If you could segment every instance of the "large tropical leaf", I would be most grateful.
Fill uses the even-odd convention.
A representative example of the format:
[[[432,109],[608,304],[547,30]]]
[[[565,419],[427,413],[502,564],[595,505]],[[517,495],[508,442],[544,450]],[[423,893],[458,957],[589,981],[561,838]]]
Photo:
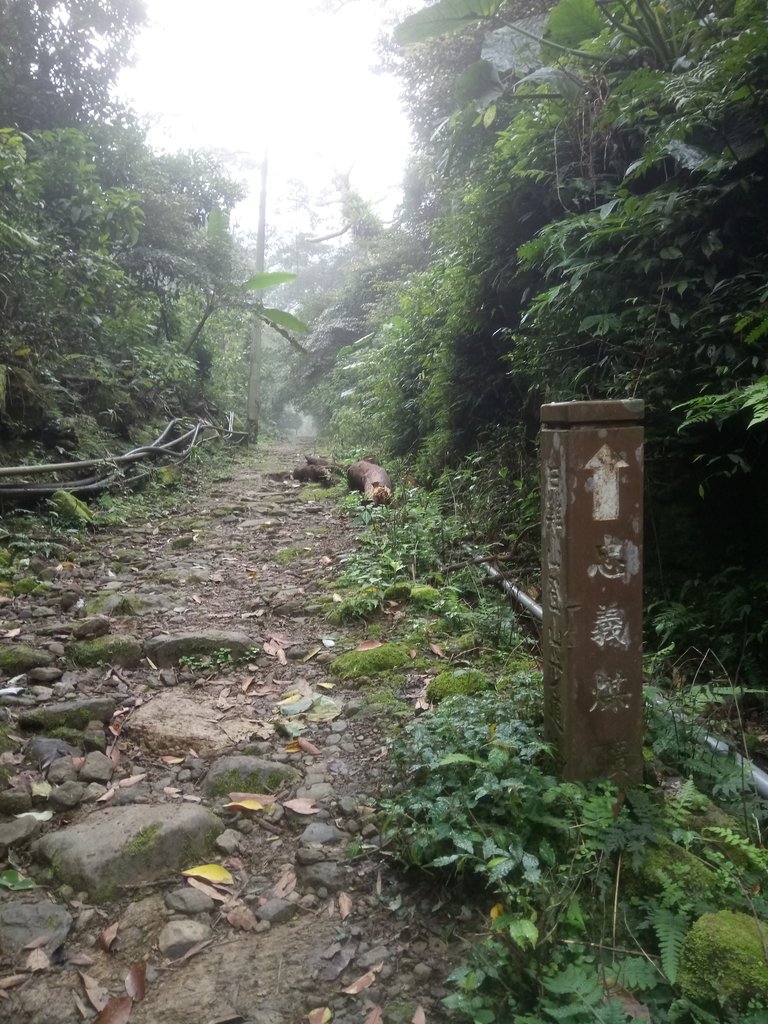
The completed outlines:
[[[481,60],[468,66],[456,81],[456,100],[461,108],[473,103],[478,110],[483,110],[504,92],[504,87],[497,72],[491,63],[485,60]]]
[[[594,0],[561,0],[550,12],[546,25],[545,36],[546,40],[564,47],[579,47],[584,41],[592,39],[599,35],[606,26],[607,22],[601,14]]]
[[[496,14],[501,4],[501,0],[439,0],[439,2],[406,18],[395,30],[395,38],[398,43],[405,45],[420,42],[433,37],[457,30],[481,18]]]
[[[512,71],[517,73],[529,71],[541,65],[540,42],[543,36],[546,19],[545,15],[533,15],[516,21],[511,24],[485,34],[481,54],[482,58],[492,64],[497,71],[501,73]]]
[[[296,278],[295,274],[287,272],[261,272],[253,275],[243,286],[243,289],[257,291],[264,290],[292,281]]]
[[[300,333],[307,333],[309,329],[307,325],[302,321],[288,312],[282,310],[271,308],[263,308],[262,312],[267,320],[274,324],[287,330],[291,330]]]

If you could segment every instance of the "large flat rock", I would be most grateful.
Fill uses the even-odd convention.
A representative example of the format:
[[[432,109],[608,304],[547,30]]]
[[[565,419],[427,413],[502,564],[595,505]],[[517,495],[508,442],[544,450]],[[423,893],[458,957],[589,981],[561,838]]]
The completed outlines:
[[[192,747],[200,757],[209,758],[218,757],[234,747],[238,743],[249,738],[254,730],[254,722],[244,717],[232,716],[223,717],[211,702],[208,706],[204,699],[188,697],[174,691],[160,693],[132,714],[129,721],[130,736],[148,752],[163,754],[185,752]]]
[[[100,900],[110,899],[121,885],[133,885],[168,877],[176,871],[192,866],[210,850],[215,835],[223,830],[222,822],[212,813],[199,805],[166,803],[159,805],[126,805],[92,812],[84,821],[45,835],[33,845],[33,854],[52,865],[57,882],[70,884],[77,889],[84,889]]]
[[[233,657],[244,657],[249,648],[254,645],[254,641],[246,635],[235,631],[208,631],[204,632],[189,632],[173,634],[160,634],[145,642],[145,652],[154,663],[162,667],[167,667],[177,664],[181,657],[193,657],[208,656],[222,650],[229,651]]]

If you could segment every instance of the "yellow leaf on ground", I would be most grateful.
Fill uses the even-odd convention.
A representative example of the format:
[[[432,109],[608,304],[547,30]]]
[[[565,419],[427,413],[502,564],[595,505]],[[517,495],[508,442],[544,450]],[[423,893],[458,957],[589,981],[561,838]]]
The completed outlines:
[[[350,985],[341,991],[346,994],[356,995],[368,988],[375,982],[377,970],[381,970],[381,965],[377,965],[379,966],[368,972],[357,979]]]
[[[329,1007],[312,1009],[307,1016],[308,1024],[328,1024],[333,1018],[333,1014]]]
[[[202,864],[181,872],[184,876],[200,878],[215,884],[234,884],[234,878],[228,870],[220,865],[216,864]]]
[[[489,913],[491,920],[495,920],[504,914],[504,907],[501,903],[497,903],[491,908]]]
[[[239,801],[233,801],[225,805],[228,808],[246,811],[259,811],[264,810],[264,805],[258,801],[253,799],[247,799]]]

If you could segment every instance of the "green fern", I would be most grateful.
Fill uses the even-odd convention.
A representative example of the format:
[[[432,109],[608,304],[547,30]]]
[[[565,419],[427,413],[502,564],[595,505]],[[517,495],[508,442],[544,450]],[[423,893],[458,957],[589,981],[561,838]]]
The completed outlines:
[[[686,916],[674,912],[665,907],[656,907],[652,913],[651,920],[659,947],[662,970],[671,984],[676,982],[682,945],[689,929],[690,922]]]

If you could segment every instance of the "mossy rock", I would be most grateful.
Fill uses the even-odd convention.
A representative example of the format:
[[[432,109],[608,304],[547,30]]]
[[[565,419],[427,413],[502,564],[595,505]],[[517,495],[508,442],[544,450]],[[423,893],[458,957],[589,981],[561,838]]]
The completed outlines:
[[[37,667],[46,667],[52,665],[54,660],[53,656],[48,652],[34,649],[22,644],[13,644],[6,647],[0,648],[0,670],[10,676],[14,676],[28,671]]]
[[[291,547],[277,551],[274,557],[276,562],[283,565],[288,564],[300,558],[305,557],[308,553],[306,548]]]
[[[639,884],[637,888],[643,893],[664,891],[673,883],[678,885],[688,896],[695,898],[717,898],[720,883],[716,873],[688,850],[672,842],[664,840],[659,845],[647,847],[642,865],[636,875]],[[630,883],[630,889],[634,886]]]
[[[143,655],[143,650],[141,645],[135,637],[123,635],[121,636],[109,635],[94,639],[81,641],[70,644],[67,649],[67,655],[72,664],[78,667],[94,667],[104,664],[115,664],[127,668],[133,668],[137,667]]]
[[[305,501],[318,500],[327,500],[332,499],[339,500],[347,496],[349,492],[348,484],[342,482],[333,486],[311,485],[307,485],[302,487],[296,492],[296,496],[301,500]]]
[[[6,549],[0,547],[0,568],[4,568],[11,565],[13,560],[11,553]]]
[[[173,550],[185,550],[191,548],[194,543],[194,536],[191,534],[183,534],[172,539],[170,543],[170,548]]]
[[[390,671],[413,664],[408,649],[404,644],[388,643],[379,647],[362,651],[351,651],[341,655],[331,664],[330,671],[333,675],[342,680],[353,680],[362,677]]]
[[[424,607],[435,607],[444,601],[444,595],[434,587],[426,585],[413,585],[410,591],[410,602],[416,605]]]
[[[13,581],[12,588],[15,595],[36,595],[48,593],[51,588],[47,583],[28,577],[22,577]]]
[[[403,582],[398,582],[385,589],[383,596],[385,600],[398,602],[402,601],[406,601],[410,598],[412,589],[410,584]]]
[[[93,523],[94,517],[88,506],[74,495],[65,490],[58,490],[51,496],[50,503],[61,521],[69,525],[82,526]]]
[[[301,777],[296,769],[280,762],[273,762],[257,757],[245,755],[231,755],[217,760],[212,766],[205,778],[203,785],[204,794],[210,797],[225,797],[231,792],[274,792],[284,784],[294,785]]]
[[[426,695],[428,700],[436,703],[449,697],[458,695],[465,696],[470,696],[493,688],[494,684],[492,679],[484,673],[476,669],[469,669],[446,670],[434,678],[427,686]]]
[[[85,611],[87,615],[126,616],[134,617],[140,615],[143,609],[134,595],[124,595],[113,592],[105,592],[88,599],[85,603]]]
[[[681,953],[678,982],[684,995],[696,1002],[729,1007],[729,1011],[744,1011],[751,1000],[768,1007],[768,966],[765,954],[768,932],[765,926],[757,923],[753,917],[746,914],[724,910],[716,913],[704,914],[694,923],[684,941]]]

